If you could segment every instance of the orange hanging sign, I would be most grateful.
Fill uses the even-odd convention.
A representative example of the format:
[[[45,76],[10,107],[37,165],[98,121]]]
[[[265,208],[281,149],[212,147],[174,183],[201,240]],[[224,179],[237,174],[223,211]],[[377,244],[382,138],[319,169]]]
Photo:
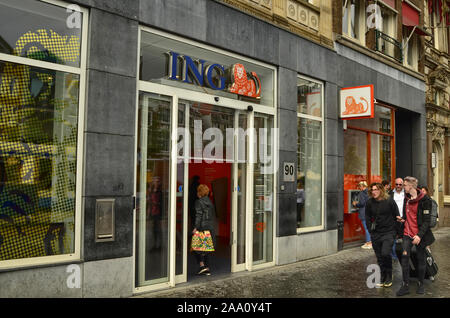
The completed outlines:
[[[340,92],[340,117],[346,120],[350,119],[373,118],[374,116],[374,88],[372,84],[370,85],[354,87],[342,88]]]

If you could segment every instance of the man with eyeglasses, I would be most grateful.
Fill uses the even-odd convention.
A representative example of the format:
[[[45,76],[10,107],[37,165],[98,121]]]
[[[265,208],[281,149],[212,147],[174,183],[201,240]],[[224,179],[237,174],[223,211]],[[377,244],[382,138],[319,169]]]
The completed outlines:
[[[399,178],[395,179],[395,186],[394,190],[390,192],[390,194],[393,199],[396,203],[398,207],[399,211],[400,217],[403,217],[403,206],[404,202],[405,194],[403,187],[403,180],[402,178]],[[394,260],[398,260],[398,258],[396,252],[396,246],[397,240],[394,240],[394,243],[392,253],[392,257]]]
[[[394,191],[391,192],[391,197],[393,198],[397,205],[399,209],[400,216],[402,217],[403,215],[403,206],[405,194],[403,187],[403,180],[402,178],[398,178],[396,179],[395,180],[395,187]]]

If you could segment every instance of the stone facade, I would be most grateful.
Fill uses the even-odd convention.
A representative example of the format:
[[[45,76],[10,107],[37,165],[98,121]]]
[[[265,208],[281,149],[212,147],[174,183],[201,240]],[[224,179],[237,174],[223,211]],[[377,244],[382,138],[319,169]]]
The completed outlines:
[[[439,226],[450,226],[450,151],[450,46],[448,42],[450,38],[448,27],[446,28],[432,17],[433,13],[425,9],[424,14],[425,26],[433,33],[433,37],[426,37],[425,42],[424,67],[427,88],[426,95],[428,155],[428,176],[427,183],[431,193],[438,202],[440,210],[439,221]],[[443,38],[447,38],[447,43],[443,42]],[[424,0],[424,5],[428,2]],[[437,43],[440,41],[445,43]]]
[[[283,162],[297,162],[297,77],[301,75],[322,82],[324,87],[323,126],[324,190],[323,197],[324,217],[322,230],[308,233],[296,233],[296,191],[294,183],[284,182],[282,174],[278,175],[277,205],[274,210],[277,225],[274,240],[277,247],[276,265],[285,264],[338,252],[339,225],[343,217],[343,123],[339,116],[339,88],[373,83],[375,87],[375,98],[417,114],[409,124],[412,132],[409,148],[414,144],[415,155],[411,164],[411,172],[420,178],[427,178],[425,91],[423,76],[391,61],[386,61],[369,49],[338,41],[337,26],[333,14],[341,11],[343,1],[269,0],[188,0],[72,0],[89,11],[89,37],[85,125],[83,131],[85,138],[81,241],[82,253],[79,265],[83,279],[81,289],[65,290],[67,275],[65,264],[16,269],[0,274],[1,297],[13,297],[19,293],[15,290],[35,286],[21,294],[29,297],[48,296],[86,297],[131,296],[134,291],[133,280],[135,251],[134,246],[135,225],[133,219],[134,174],[136,167],[136,101],[138,69],[138,38],[140,25],[166,32],[179,37],[273,65],[277,70],[277,127],[280,127],[278,160],[281,172]],[[112,242],[96,242],[94,237],[95,229],[95,200],[104,197],[116,199],[115,215],[116,239]],[[49,277],[59,280],[48,285]]]

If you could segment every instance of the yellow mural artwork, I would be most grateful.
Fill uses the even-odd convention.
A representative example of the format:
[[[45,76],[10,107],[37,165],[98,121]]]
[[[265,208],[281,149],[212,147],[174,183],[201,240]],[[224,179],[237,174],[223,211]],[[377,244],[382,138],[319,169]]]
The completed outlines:
[[[4,260],[72,253],[74,248],[76,157],[79,87],[79,75],[39,67],[0,61],[0,260]],[[80,39],[76,36],[62,36],[51,30],[40,29],[34,32],[28,31],[19,38],[13,51],[14,55],[60,64],[71,63],[78,63],[80,56]]]
[[[20,37],[17,41],[14,50],[14,55],[28,57],[33,56],[34,59],[45,60],[51,56],[52,57],[60,61],[69,62],[75,62],[79,61],[80,41],[79,37],[74,35],[70,36],[62,36],[51,30],[40,29],[35,32],[30,31]]]

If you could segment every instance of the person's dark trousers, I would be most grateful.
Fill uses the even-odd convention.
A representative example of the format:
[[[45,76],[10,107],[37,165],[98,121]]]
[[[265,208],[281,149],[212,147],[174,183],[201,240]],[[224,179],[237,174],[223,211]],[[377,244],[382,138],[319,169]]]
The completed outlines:
[[[394,233],[388,233],[384,234],[372,235],[372,246],[376,256],[381,273],[381,282],[392,279],[392,251],[394,240]]]
[[[403,282],[409,284],[410,276],[410,268],[409,263],[411,251],[413,245],[412,243],[413,239],[408,236],[403,236],[403,250],[401,262],[402,268]],[[418,280],[421,284],[424,281],[426,260],[425,255],[425,246],[416,245],[416,252],[417,266],[416,271]],[[406,256],[405,254],[406,251]]]
[[[196,252],[195,254],[196,260],[197,258],[198,263],[203,262],[205,267],[209,267],[209,253],[207,252]]]

